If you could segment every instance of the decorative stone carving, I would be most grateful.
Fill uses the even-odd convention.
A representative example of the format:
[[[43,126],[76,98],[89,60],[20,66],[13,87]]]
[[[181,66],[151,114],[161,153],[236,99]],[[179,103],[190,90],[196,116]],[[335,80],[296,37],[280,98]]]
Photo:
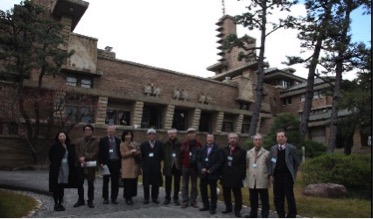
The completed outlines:
[[[183,89],[177,88],[179,89],[174,89],[173,94],[173,98],[176,100],[182,100],[186,101],[188,97],[188,92]]]
[[[188,92],[186,90],[182,89],[181,88],[180,98],[185,101],[188,99]]]
[[[201,94],[199,98],[199,103],[206,104],[210,104],[212,103],[212,99],[209,95],[208,97],[205,92]]]
[[[159,87],[155,87],[153,83],[149,84],[151,85],[145,85],[144,88],[144,93],[148,96],[152,96],[159,97],[161,94],[161,89]]]

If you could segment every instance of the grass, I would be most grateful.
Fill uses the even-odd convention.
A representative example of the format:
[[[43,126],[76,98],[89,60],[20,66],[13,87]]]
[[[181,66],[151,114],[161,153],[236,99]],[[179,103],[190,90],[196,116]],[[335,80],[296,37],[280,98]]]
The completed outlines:
[[[298,214],[303,217],[330,218],[372,218],[371,200],[352,198],[336,199],[313,197],[307,197],[302,194],[303,190],[301,175],[298,173],[296,184],[294,188],[294,192],[297,206]],[[249,197],[249,193],[248,188],[242,188],[243,198],[243,204],[250,207]],[[272,186],[269,190],[269,194],[270,204],[271,210],[275,211],[273,200],[273,191]],[[222,194],[220,192],[219,200],[223,200]],[[284,208],[287,210],[286,203]]]
[[[31,197],[21,194],[14,192],[3,190],[0,189],[0,218],[18,218],[22,217],[27,216],[29,212],[33,210],[37,205],[37,201]]]

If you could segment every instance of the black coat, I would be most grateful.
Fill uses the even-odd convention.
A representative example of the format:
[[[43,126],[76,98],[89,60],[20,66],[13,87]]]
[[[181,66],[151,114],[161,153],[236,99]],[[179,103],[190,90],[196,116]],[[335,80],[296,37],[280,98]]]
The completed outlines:
[[[101,138],[99,142],[99,148],[98,163],[100,164],[107,165],[109,161],[109,151],[110,145],[109,138],[110,137],[106,136],[102,138]],[[113,138],[115,138],[117,153],[120,162],[121,159],[120,145],[121,141],[119,138],[115,137]],[[120,163],[119,161],[118,164],[118,169],[120,169]]]
[[[155,186],[162,186],[161,163],[163,159],[162,147],[162,143],[159,141],[155,141],[154,148],[151,148],[149,141],[146,141],[141,144],[140,149],[142,158],[143,180],[143,185],[146,186],[152,185]],[[150,155],[152,152],[153,156],[151,158]]]
[[[207,155],[208,151],[208,149],[207,145],[200,149],[197,158],[198,173],[201,179],[217,180],[220,178],[221,170],[224,160],[222,151],[219,148],[216,144],[214,144],[209,155]],[[211,172],[209,173],[202,174],[201,169],[205,168]]]
[[[237,145],[236,147],[237,147],[235,151],[232,155],[233,159],[231,161],[227,158],[230,156],[230,150],[229,146],[225,147],[223,150],[224,163],[223,164],[222,171],[221,184],[226,187],[231,188],[243,187],[242,181],[245,179],[246,175],[246,150],[243,149]],[[231,166],[229,166],[229,162],[231,162]]]
[[[58,142],[52,145],[49,151],[49,158],[50,162],[49,171],[49,191],[52,192],[57,188],[58,182],[58,178],[62,160],[65,155],[66,151],[62,144]],[[77,167],[75,166],[76,162],[75,145],[71,144],[67,144],[68,157],[69,171],[68,184],[64,187],[71,188],[77,188],[78,186],[78,176]]]

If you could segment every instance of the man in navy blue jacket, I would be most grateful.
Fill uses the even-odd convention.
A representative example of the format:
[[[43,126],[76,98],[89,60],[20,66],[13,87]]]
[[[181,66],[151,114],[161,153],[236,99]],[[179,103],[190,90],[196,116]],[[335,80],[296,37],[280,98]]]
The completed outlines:
[[[216,213],[217,199],[217,181],[220,177],[221,171],[221,167],[223,163],[223,155],[221,151],[218,146],[214,142],[214,135],[208,134],[206,138],[206,144],[199,152],[197,163],[198,167],[198,173],[200,177],[200,189],[203,205],[200,211],[205,211],[209,210],[211,215]],[[207,189],[208,185],[210,188],[210,194],[211,202],[209,202],[208,194]]]

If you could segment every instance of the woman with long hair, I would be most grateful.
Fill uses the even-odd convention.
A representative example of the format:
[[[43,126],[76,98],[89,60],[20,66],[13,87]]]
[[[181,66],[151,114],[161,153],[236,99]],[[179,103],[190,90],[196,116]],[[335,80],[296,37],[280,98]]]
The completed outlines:
[[[77,180],[75,162],[76,162],[75,147],[71,142],[66,132],[61,131],[56,134],[55,140],[49,151],[49,158],[50,162],[49,173],[49,191],[53,192],[54,206],[54,211],[64,211],[65,209],[62,204],[64,195],[64,188],[68,187],[69,188],[77,186]]]

